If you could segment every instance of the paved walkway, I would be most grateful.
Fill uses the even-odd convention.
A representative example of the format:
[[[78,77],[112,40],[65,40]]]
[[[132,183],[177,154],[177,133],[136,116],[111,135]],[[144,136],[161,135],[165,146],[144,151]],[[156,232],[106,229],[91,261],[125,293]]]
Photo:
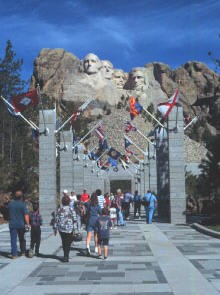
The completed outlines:
[[[187,226],[176,226],[168,224],[156,223],[148,225],[141,221],[129,221],[126,226],[111,231],[110,253],[109,260],[105,261],[90,257],[85,257],[82,250],[85,246],[85,241],[72,245],[70,263],[61,263],[62,251],[60,247],[61,242],[59,236],[55,237],[50,234],[50,229],[43,228],[43,239],[40,251],[42,256],[31,258],[21,257],[15,260],[7,259],[7,253],[10,249],[9,234],[6,226],[0,230],[0,294],[21,295],[27,294],[34,295],[72,295],[103,294],[110,295],[125,294],[177,295],[220,295],[220,240],[199,233]]]

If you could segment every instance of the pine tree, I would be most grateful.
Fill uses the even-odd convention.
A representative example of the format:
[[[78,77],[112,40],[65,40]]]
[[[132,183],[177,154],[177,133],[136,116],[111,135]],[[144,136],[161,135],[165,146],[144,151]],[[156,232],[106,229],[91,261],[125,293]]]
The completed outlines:
[[[1,99],[0,114],[1,118],[0,129],[0,191],[12,190],[18,187],[27,189],[26,179],[30,173],[29,168],[32,164],[33,152],[31,147],[30,134],[29,128],[18,118],[10,115],[4,102]],[[13,49],[11,41],[9,40],[6,45],[4,57],[0,59],[0,92],[3,97],[7,99],[19,93],[24,92],[24,88],[27,84],[21,77],[21,70],[23,63],[23,59],[17,59],[15,51]]]

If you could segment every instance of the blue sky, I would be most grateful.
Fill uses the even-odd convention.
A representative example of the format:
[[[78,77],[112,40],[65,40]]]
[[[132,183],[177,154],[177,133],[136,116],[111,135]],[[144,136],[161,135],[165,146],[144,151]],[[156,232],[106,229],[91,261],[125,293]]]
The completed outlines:
[[[63,48],[67,51],[71,52],[81,59],[89,52],[95,53],[102,59],[107,59],[111,61],[115,68],[121,68],[125,71],[129,71],[132,67],[144,65],[149,62],[158,61],[168,64],[173,68],[180,66],[186,62],[194,60],[201,61],[213,67],[207,52],[210,50],[219,57],[220,40],[218,36],[220,32],[220,1],[215,0],[114,0],[8,0],[0,0],[0,9],[1,13],[0,22],[0,56],[3,57],[6,41],[10,38],[18,58],[23,58],[24,62],[23,69],[23,78],[29,78],[33,71],[33,63],[42,48]]]

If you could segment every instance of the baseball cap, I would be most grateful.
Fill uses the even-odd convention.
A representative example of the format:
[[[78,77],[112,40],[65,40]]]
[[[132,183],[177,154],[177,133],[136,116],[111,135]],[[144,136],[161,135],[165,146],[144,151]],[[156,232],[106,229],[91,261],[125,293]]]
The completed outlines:
[[[69,193],[68,192],[68,190],[64,189],[63,192],[65,194]]]

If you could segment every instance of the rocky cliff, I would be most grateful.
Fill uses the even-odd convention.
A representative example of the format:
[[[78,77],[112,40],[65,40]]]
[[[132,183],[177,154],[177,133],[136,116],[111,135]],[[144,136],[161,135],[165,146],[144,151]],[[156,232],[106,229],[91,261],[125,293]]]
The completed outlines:
[[[72,103],[78,103],[83,102],[89,97],[93,96],[97,104],[94,104],[89,114],[97,118],[97,115],[102,116],[108,132],[108,135],[115,144],[119,143],[121,140],[118,136],[118,131],[124,126],[124,122],[129,119],[128,104],[126,100],[130,95],[134,95],[145,108],[151,106],[153,112],[156,112],[156,107],[158,103],[163,101],[172,95],[178,87],[180,94],[180,103],[183,107],[186,117],[193,117],[198,114],[200,119],[195,128],[193,127],[187,131],[188,136],[200,142],[204,141],[211,135],[215,135],[217,131],[212,121],[213,111],[218,117],[219,104],[219,76],[204,64],[200,62],[188,62],[182,66],[173,70],[166,64],[155,62],[147,64],[142,67],[137,67],[132,69],[127,73],[120,69],[115,69],[112,63],[107,60],[100,60],[99,57],[92,53],[87,54],[83,60],[79,60],[76,56],[62,49],[42,49],[39,55],[34,62],[34,68],[31,85],[32,88],[36,83],[40,83],[41,89],[43,93],[57,101],[59,105],[68,105],[68,109]],[[144,130],[145,134],[152,128],[152,123],[144,121],[143,118],[138,118],[136,122],[139,128]],[[200,152],[194,158],[195,161],[204,156],[205,152],[200,143]],[[195,150],[199,149],[195,142],[187,138],[187,145],[195,146]],[[106,116],[106,109],[110,110]],[[197,157],[200,153],[202,157]]]

